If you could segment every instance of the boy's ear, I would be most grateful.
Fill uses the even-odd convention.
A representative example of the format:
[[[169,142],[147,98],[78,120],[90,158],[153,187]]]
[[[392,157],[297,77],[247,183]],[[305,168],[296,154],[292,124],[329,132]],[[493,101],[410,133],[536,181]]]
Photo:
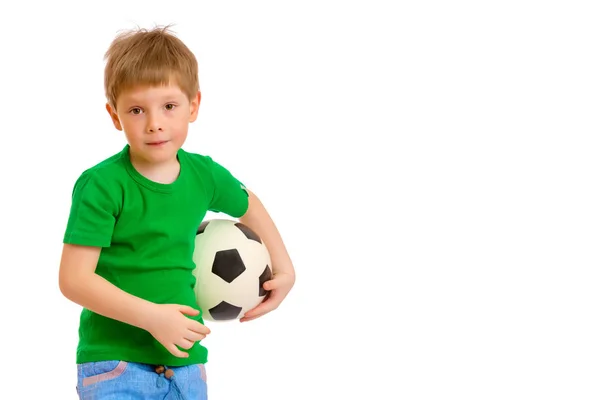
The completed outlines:
[[[190,106],[190,118],[189,122],[193,122],[197,119],[198,113],[201,97],[201,93],[202,92],[198,91],[195,97],[191,99]]]
[[[123,130],[117,113],[116,112],[109,103],[106,103],[106,109],[109,114],[114,125],[117,130],[121,131]]]

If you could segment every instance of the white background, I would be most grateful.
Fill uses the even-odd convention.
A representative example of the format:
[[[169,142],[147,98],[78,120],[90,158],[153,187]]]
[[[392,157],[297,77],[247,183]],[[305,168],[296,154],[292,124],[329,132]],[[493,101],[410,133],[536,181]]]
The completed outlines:
[[[599,258],[599,172],[600,14],[591,1],[523,1],[465,1],[301,1],[202,1],[4,2],[0,9],[2,231],[0,265],[3,269],[1,289],[2,398],[35,399],[75,399],[75,353],[79,307],[67,301],[58,291],[57,272],[73,183],[81,171],[123,148],[125,138],[112,126],[103,106],[103,55],[114,35],[121,29],[169,24],[198,56],[203,97],[198,121],[191,126],[186,150],[213,155],[261,197],[281,230],[298,272],[297,284],[279,310],[255,322],[212,325],[208,371],[210,397],[214,400],[247,399],[578,399],[600,399]]]

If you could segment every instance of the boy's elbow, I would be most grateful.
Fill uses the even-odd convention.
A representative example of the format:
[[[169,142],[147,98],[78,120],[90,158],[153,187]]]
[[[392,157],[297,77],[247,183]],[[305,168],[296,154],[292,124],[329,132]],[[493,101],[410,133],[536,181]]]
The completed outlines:
[[[78,303],[88,290],[92,279],[95,272],[84,271],[80,271],[75,273],[63,273],[59,274],[58,285],[60,291],[64,297],[73,302]]]
[[[61,271],[59,274],[58,283],[59,289],[63,296],[71,300],[73,299],[73,295],[77,290],[77,280],[71,275],[64,272],[61,267]]]
[[[74,300],[74,295],[73,297],[74,290],[73,290],[71,285],[67,284],[64,279],[59,279],[58,285],[61,293],[64,297],[65,298],[72,301]]]

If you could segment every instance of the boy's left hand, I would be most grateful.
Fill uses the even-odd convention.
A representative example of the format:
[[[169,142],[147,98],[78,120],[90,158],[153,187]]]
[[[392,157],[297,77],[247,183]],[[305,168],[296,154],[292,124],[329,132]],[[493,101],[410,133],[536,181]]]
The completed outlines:
[[[246,312],[239,322],[246,322],[260,317],[276,309],[282,302],[293,287],[295,280],[294,276],[284,272],[280,273],[275,272],[273,278],[263,284],[263,288],[270,291],[264,301],[254,308]]]

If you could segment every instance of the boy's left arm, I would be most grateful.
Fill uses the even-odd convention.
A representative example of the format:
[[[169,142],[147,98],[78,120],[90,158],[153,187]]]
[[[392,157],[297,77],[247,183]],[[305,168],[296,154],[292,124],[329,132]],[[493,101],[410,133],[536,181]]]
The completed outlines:
[[[295,271],[291,260],[276,226],[262,203],[256,195],[246,188],[249,196],[249,203],[247,211],[243,216],[239,218],[240,222],[252,229],[264,242],[270,254],[273,272],[273,278],[263,284],[263,288],[270,291],[266,299],[254,309],[248,311],[240,320],[240,322],[246,322],[262,316],[274,310],[281,304],[292,288],[295,282]]]

